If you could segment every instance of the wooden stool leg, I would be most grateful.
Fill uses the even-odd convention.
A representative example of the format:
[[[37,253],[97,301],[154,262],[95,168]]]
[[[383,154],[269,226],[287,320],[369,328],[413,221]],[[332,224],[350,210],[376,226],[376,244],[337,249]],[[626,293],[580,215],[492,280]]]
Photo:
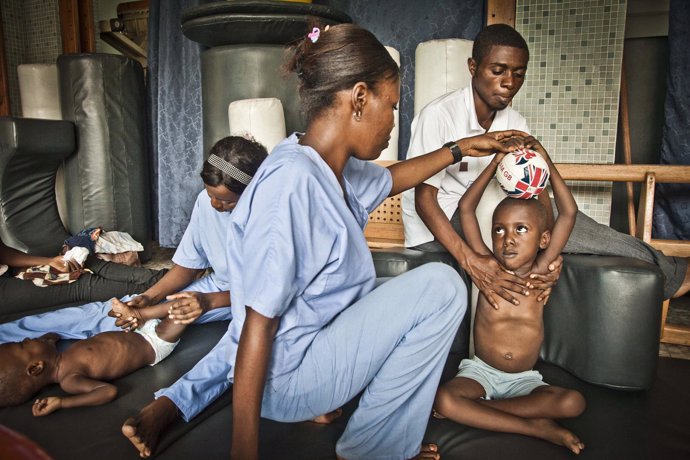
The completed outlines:
[[[670,300],[665,300],[662,306],[662,322],[661,337],[660,341],[663,343],[679,345],[690,346],[690,326],[671,324],[666,324],[666,321]]]
[[[669,307],[670,303],[670,299],[666,299],[665,301],[664,299],[662,306],[661,327],[660,339],[663,343],[664,339],[664,335],[666,327],[666,321]]]

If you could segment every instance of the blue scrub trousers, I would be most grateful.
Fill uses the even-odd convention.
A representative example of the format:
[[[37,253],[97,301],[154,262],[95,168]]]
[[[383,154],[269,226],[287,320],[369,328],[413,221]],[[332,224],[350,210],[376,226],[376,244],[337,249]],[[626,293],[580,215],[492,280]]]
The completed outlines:
[[[35,338],[49,332],[54,332],[64,339],[84,339],[103,332],[122,330],[115,325],[115,319],[107,316],[111,308],[109,300],[104,302],[93,302],[78,306],[65,308],[23,318],[8,323],[0,324],[0,343],[20,341],[25,338]],[[231,319],[231,307],[223,307],[206,312],[197,319],[195,323],[200,324],[213,321],[227,320]],[[219,288],[207,277],[203,277],[187,286],[183,291],[210,292],[219,292]],[[119,299],[125,302],[132,299],[136,295],[129,295]]]
[[[364,390],[358,406],[336,446],[337,454],[346,459],[408,459],[419,453],[441,373],[452,342],[467,308],[467,293],[465,285],[455,270],[445,264],[431,263],[391,279],[345,310],[319,332],[308,349],[299,367],[285,374],[267,381],[262,406],[262,416],[276,421],[291,422],[305,421],[339,408]],[[192,418],[230,386],[228,375],[232,367],[227,361],[228,332],[208,355],[172,386],[156,393],[156,397],[166,396],[176,404],[185,420]]]

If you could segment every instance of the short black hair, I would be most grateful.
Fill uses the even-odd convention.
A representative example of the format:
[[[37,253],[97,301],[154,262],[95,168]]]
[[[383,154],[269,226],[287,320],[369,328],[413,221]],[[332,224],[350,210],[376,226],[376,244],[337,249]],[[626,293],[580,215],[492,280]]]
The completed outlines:
[[[26,375],[24,366],[16,359],[8,359],[4,352],[11,346],[15,346],[14,342],[0,345],[0,354],[4,355],[0,361],[0,408],[10,406],[19,405],[30,399],[38,390],[32,386],[30,377]]]
[[[493,46],[507,46],[525,50],[529,56],[529,50],[526,42],[519,32],[507,24],[493,24],[483,28],[477,35],[474,41],[472,52],[472,59],[478,64],[489,54]]]
[[[496,206],[492,218],[492,222],[499,210],[505,208],[527,207],[535,210],[538,218],[539,231],[543,232],[548,229],[548,220],[546,208],[544,206],[536,197],[528,199],[522,199],[518,198],[506,197]]]

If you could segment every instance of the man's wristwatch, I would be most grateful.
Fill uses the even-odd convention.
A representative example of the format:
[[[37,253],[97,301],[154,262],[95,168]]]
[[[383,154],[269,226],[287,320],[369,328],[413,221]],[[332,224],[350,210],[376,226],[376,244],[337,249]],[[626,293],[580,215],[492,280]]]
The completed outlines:
[[[462,152],[458,144],[454,141],[451,141],[446,143],[442,146],[448,148],[451,152],[453,156],[454,159],[453,164],[457,164],[461,161],[463,157]]]

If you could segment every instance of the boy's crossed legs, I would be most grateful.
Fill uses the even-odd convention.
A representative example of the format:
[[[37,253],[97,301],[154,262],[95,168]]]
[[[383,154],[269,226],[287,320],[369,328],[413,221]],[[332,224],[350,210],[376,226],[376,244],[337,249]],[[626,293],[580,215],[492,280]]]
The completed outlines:
[[[434,404],[434,416],[438,418],[448,418],[456,422],[482,429],[494,431],[520,434],[539,438],[565,447],[578,454],[585,446],[575,434],[555,423],[553,419],[577,417],[585,410],[585,400],[578,391],[545,384],[534,386],[526,394],[502,399],[481,399],[487,396],[487,391],[482,384],[470,377],[458,376],[445,384],[438,390]]]

